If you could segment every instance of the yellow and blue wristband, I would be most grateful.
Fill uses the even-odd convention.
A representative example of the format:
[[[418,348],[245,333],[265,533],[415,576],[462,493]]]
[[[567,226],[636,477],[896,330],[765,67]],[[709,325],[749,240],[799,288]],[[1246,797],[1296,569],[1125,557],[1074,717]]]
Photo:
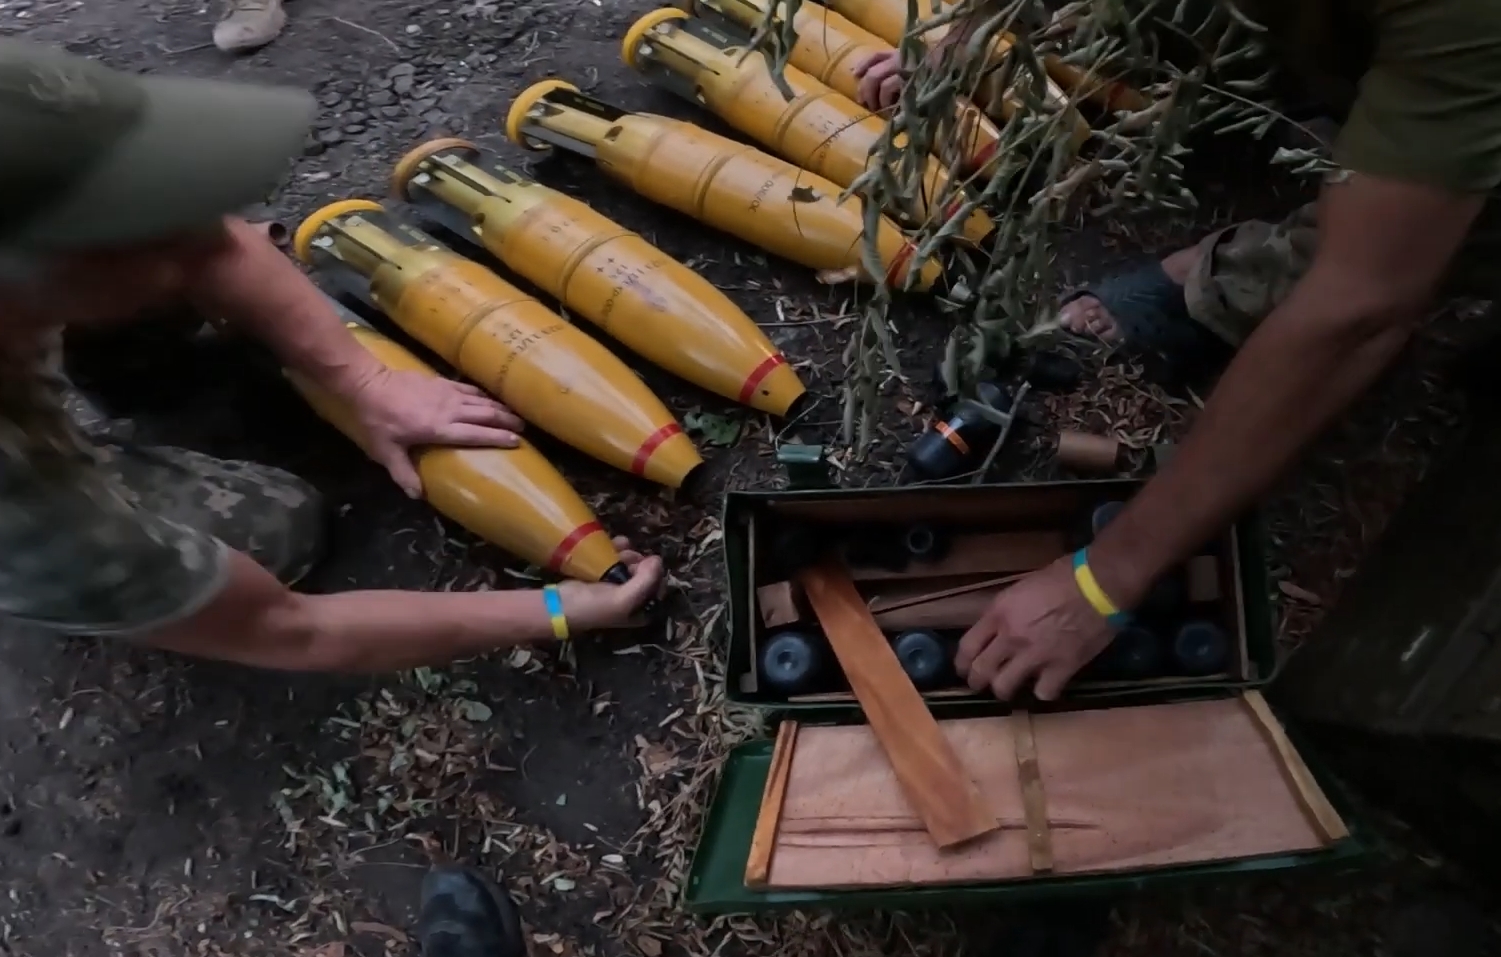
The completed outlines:
[[[1132,620],[1130,613],[1119,608],[1106,594],[1097,581],[1087,561],[1086,550],[1081,548],[1073,556],[1073,569],[1076,582],[1082,594],[1093,608],[1106,619],[1106,623],[1117,629],[1126,627]]]
[[[563,641],[569,639],[569,629],[564,613],[560,591],[556,584],[548,584],[543,587],[542,591],[545,607],[549,616],[550,622],[554,635],[558,640]]]

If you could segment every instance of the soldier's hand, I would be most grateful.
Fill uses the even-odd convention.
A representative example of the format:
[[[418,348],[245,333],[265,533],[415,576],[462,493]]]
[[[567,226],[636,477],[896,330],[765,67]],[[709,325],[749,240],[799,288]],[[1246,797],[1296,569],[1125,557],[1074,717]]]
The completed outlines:
[[[387,468],[393,478],[411,498],[421,497],[423,487],[412,457],[412,448],[425,445],[444,445],[515,448],[524,424],[514,413],[475,386],[411,371],[393,370],[382,366],[352,394],[356,412],[368,439],[367,454]]]
[[[1108,645],[1115,631],[1089,603],[1077,586],[1070,557],[1064,557],[1033,573],[1000,592],[980,620],[962,637],[955,661],[956,669],[974,691],[990,690],[997,697],[1006,701],[1030,683],[1037,698],[1046,701],[1056,698],[1070,678]]]
[[[631,574],[630,580],[623,584],[568,581],[557,586],[570,632],[633,627],[642,624],[640,610],[646,602],[662,593],[665,569],[660,557],[647,557],[631,549],[627,539],[619,536],[613,540],[623,562]]]
[[[888,109],[897,102],[907,78],[903,72],[900,53],[894,49],[868,55],[854,65],[854,74],[859,80],[858,92],[860,101],[868,110],[877,111]]]

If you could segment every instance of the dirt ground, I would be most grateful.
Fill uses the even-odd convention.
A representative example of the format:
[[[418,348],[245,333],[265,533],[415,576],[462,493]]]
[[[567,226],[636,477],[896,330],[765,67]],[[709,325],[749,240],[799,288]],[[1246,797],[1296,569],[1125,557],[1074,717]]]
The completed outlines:
[[[995,942],[1005,915],[796,915],[780,919],[697,921],[678,912],[675,900],[718,755],[755,725],[719,707],[711,627],[719,615],[717,490],[769,483],[769,425],[647,370],[648,380],[681,416],[699,409],[744,424],[736,446],[709,450],[712,478],[703,501],[674,500],[561,450],[549,449],[610,526],[665,555],[685,597],[663,631],[578,643],[576,661],[537,651],[379,680],[295,677],[204,665],[112,645],[0,634],[0,893],[0,955],[405,955],[417,888],[427,862],[455,857],[503,874],[521,899],[537,955],[1019,953]],[[435,0],[290,0],[288,32],[261,53],[232,61],[208,43],[217,8],[172,0],[0,0],[0,32],[53,42],[126,68],[295,84],[313,90],[322,107],[318,130],[265,212],[294,220],[325,202],[348,197],[384,198],[391,165],[404,150],[433,135],[465,135],[620,220],[701,269],[769,329],[816,389],[833,385],[850,295],[601,183],[582,163],[542,162],[504,142],[499,125],[514,94],[532,81],[557,74],[622,105],[693,115],[621,66],[617,40],[651,0]],[[334,555],[310,586],[460,589],[516,582],[515,563],[406,499],[343,439],[313,419],[274,376],[232,351],[190,356],[169,369],[129,368],[125,411],[137,436],[286,466],[318,483],[336,506]],[[1444,350],[1424,345],[1271,505],[1286,640],[1305,634],[1463,408],[1443,376]],[[1387,852],[1358,874],[1206,888],[1187,896],[1125,901],[1117,909],[1107,954],[1314,957],[1388,954],[1381,916],[1448,873],[1397,825]],[[1133,385],[1121,368],[1092,369],[1086,390],[1037,406],[1033,418],[1109,428],[1142,445],[1181,430],[1194,406]],[[921,423],[924,382],[939,334],[934,320],[917,315],[904,335],[910,380],[890,385],[883,446],[843,476],[851,484],[892,481],[895,445]],[[1013,475],[1048,475],[1045,430],[1033,430],[1005,468]],[[809,440],[834,440],[839,408],[827,401],[799,426]],[[1082,240],[1081,265],[1130,245],[1110,232]]]

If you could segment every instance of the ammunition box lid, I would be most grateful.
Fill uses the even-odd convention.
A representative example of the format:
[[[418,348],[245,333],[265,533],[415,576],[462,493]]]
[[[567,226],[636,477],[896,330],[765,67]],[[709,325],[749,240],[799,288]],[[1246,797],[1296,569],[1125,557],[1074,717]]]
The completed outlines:
[[[1319,867],[1349,867],[1358,864],[1367,854],[1360,823],[1352,817],[1348,796],[1299,748],[1297,752],[1350,833],[1318,849],[1206,863],[1112,872],[1023,878],[1004,881],[918,886],[877,887],[845,890],[758,889],[745,886],[746,868],[772,763],[773,741],[761,739],[741,744],[728,755],[706,817],[684,887],[684,905],[694,913],[733,914],[807,908],[850,909],[1013,904],[1083,895],[1106,895],[1178,887],[1229,878]],[[1297,747],[1299,738],[1289,729],[1286,736]]]

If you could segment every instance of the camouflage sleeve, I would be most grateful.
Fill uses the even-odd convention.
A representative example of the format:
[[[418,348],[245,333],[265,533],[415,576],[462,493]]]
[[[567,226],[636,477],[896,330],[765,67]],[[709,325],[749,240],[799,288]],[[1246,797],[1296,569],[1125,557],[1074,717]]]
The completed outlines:
[[[6,422],[0,414],[0,615],[57,633],[131,637],[191,616],[215,597],[224,585],[229,567],[229,548],[215,538],[134,506],[117,480],[84,449],[32,448],[4,441]]]
[[[1340,166],[1359,172],[1426,183],[1464,193],[1489,192],[1501,184],[1501,5],[1489,0],[1377,0],[1377,45],[1371,67],[1362,78],[1358,96],[1336,146],[1335,157]]]

